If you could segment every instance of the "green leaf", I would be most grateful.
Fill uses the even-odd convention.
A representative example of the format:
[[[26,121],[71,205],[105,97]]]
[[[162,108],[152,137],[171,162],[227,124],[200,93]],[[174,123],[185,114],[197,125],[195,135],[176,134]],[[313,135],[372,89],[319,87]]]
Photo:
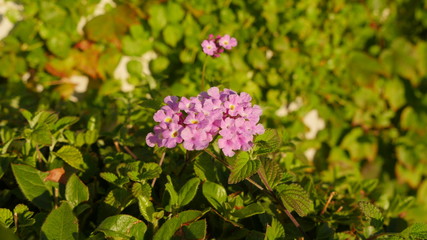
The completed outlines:
[[[130,204],[133,197],[132,196],[128,191],[122,188],[116,188],[112,190],[111,190],[106,197],[105,196],[104,202],[114,208],[118,211],[122,210]]]
[[[239,209],[231,213],[234,217],[240,218],[240,219],[249,217],[257,214],[261,214],[265,212],[263,207],[258,203],[253,203],[241,209]]]
[[[175,47],[180,40],[182,39],[184,32],[183,27],[182,29],[181,25],[168,25],[163,31],[163,37],[165,42],[172,47]]]
[[[122,49],[124,54],[130,56],[140,56],[153,48],[153,44],[152,40],[148,39],[143,39],[139,38],[135,39],[129,36],[125,36],[122,40],[123,49]]]
[[[56,33],[49,37],[47,41],[47,46],[48,50],[57,56],[61,58],[64,58],[68,56],[71,49],[71,45],[72,43],[70,38],[66,33],[62,32],[56,32]]]
[[[31,140],[36,144],[47,145],[51,145],[52,143],[52,135],[47,126],[39,126],[41,127],[37,127],[31,134]]]
[[[171,239],[177,230],[181,228],[182,225],[191,222],[198,220],[203,214],[202,212],[194,210],[187,210],[189,211],[184,211],[179,213],[175,216],[164,223],[155,234],[153,239],[158,240]]]
[[[100,175],[100,177],[109,182],[115,184],[118,179],[118,178],[114,173],[108,172],[101,172]]]
[[[267,63],[266,54],[259,48],[251,48],[247,56],[248,57],[248,61],[253,67],[253,68],[261,70],[265,69],[267,67]]]
[[[42,226],[41,231],[41,239],[45,239],[49,240],[52,239],[69,240],[67,239],[73,240],[78,238],[79,233],[78,224],[78,220],[73,214],[71,206],[67,202],[63,202],[59,208],[52,210],[46,219]]]
[[[167,25],[167,15],[164,6],[159,4],[152,4],[148,10],[149,16],[148,24],[150,25],[153,30],[153,32],[158,32],[162,29]]]
[[[166,12],[168,13],[167,17],[169,22],[172,23],[177,23],[181,21],[184,17],[185,16],[185,12],[181,6],[180,4],[173,2],[169,1],[167,5]]]
[[[203,183],[202,190],[203,194],[205,197],[213,207],[217,210],[221,210],[223,207],[224,202],[227,200],[227,194],[225,189],[222,185],[216,184],[217,183],[206,181],[208,182]]]
[[[144,163],[142,168],[141,179],[146,180],[152,179],[160,177],[160,175],[162,172],[162,170],[158,163],[149,162],[151,163]]]
[[[211,182],[216,180],[215,170],[215,166],[214,162],[207,154],[203,154],[195,160],[194,165],[194,171],[197,176],[204,181],[211,181]]]
[[[279,194],[285,207],[290,211],[295,210],[299,216],[305,216],[310,212],[314,211],[314,206],[313,201],[309,198],[309,194],[299,185],[295,184],[281,184],[276,187],[276,189]]]
[[[0,179],[2,178],[4,174],[8,171],[10,164],[13,160],[13,158],[12,157],[4,156],[0,156]],[[10,140],[2,147],[5,147],[13,141],[14,140]],[[2,154],[5,154],[3,151]],[[4,152],[4,149],[3,150]]]
[[[16,179],[17,183],[25,197],[34,204],[40,208],[50,210],[53,204],[52,200],[51,191],[45,184],[44,179],[47,177],[48,173],[43,173],[32,167],[26,165],[12,164],[12,170]]]
[[[148,197],[142,196],[141,195],[137,197],[138,201],[138,204],[141,215],[149,222],[153,222],[153,214],[155,211],[155,210],[152,203],[149,199]]]
[[[119,38],[125,34],[130,26],[139,22],[136,11],[128,5],[121,5],[104,14],[95,17],[86,24],[84,28],[85,33],[88,39],[92,40],[96,42],[103,41],[108,41],[117,45],[121,44]]]
[[[151,186],[147,183],[145,183],[135,182],[132,187],[132,193],[135,197],[142,196],[147,197],[147,198],[151,197]]]
[[[139,237],[143,237],[147,228],[145,224],[140,220],[132,216],[128,215],[121,214],[106,218],[97,228],[96,230],[104,233],[106,237],[111,238],[118,238],[129,239],[132,237],[136,237],[135,234]],[[143,239],[141,238],[134,238],[137,239]]]
[[[66,183],[65,197],[72,207],[73,208],[80,204],[81,203],[89,200],[89,191],[87,186],[74,174],[68,179],[67,185]]]
[[[257,136],[255,140],[255,153],[259,155],[261,154],[265,154],[274,152],[279,148],[281,144],[281,140],[279,135],[278,134],[277,130],[273,129],[266,129],[264,133],[264,134]]]
[[[141,77],[142,75],[142,63],[140,61],[134,60],[132,60],[127,63],[127,70],[132,76]]]
[[[162,56],[160,57],[159,57],[150,62],[150,68],[153,72],[154,73],[160,73],[165,70],[169,65],[170,62],[168,58]]]
[[[35,224],[35,220],[33,217],[34,212],[30,211],[28,207],[29,206],[27,206],[23,204],[18,204],[14,209],[13,211],[16,216],[17,214],[19,227],[22,227],[31,226]]]
[[[382,228],[383,222],[383,216],[379,208],[378,208],[374,205],[371,203],[363,201],[362,201],[358,203],[360,209],[365,217],[368,219],[371,226],[375,227],[375,229],[379,229]]]
[[[273,217],[271,226],[269,225],[267,225],[266,233],[265,236],[264,240],[277,240],[284,239],[285,237],[285,231],[282,225],[277,219],[274,218]]]
[[[32,118],[33,118],[33,114],[27,110],[25,109],[20,109],[21,114],[23,115],[26,120],[30,123],[30,127],[32,127],[34,126],[31,126]]]
[[[410,239],[427,239],[427,224],[425,223],[414,223],[414,224],[403,231],[400,235],[406,237]]]
[[[55,123],[54,128],[55,131],[58,131],[65,128],[70,126],[76,123],[80,119],[77,117],[71,116],[67,116],[60,119]]]
[[[231,166],[231,173],[229,177],[228,182],[230,184],[234,184],[244,180],[245,179],[251,176],[257,172],[261,165],[261,163],[258,159],[254,160],[250,160],[249,155],[247,152],[240,152]]]
[[[261,174],[266,178],[267,182],[272,189],[274,189],[280,182],[283,175],[283,172],[279,164],[275,161],[271,159],[262,159],[261,162],[261,168],[259,169],[260,173]]]
[[[178,204],[181,208],[182,207],[186,205],[191,202],[191,201],[195,196],[197,192],[198,187],[200,183],[200,179],[198,178],[192,178],[185,184],[181,188],[178,193]]]
[[[13,229],[9,229],[0,224],[0,237],[1,235],[3,239],[12,240],[19,240],[19,239],[14,233],[12,230]]]
[[[182,236],[181,237],[185,239],[192,239],[196,240],[197,239],[206,239],[207,226],[206,219],[202,219],[204,220],[201,220],[194,222],[187,226],[183,226],[182,231],[184,235]]]
[[[0,226],[2,225],[7,228],[9,228],[14,222],[13,216],[11,211],[8,209],[4,208],[0,208]]]
[[[54,154],[57,156],[64,160],[64,161],[74,168],[79,170],[84,171],[84,169],[88,169],[86,163],[84,163],[82,155],[78,149],[74,147],[69,145],[66,145],[62,147]]]
[[[172,181],[169,175],[167,175],[167,179],[168,181],[165,185],[166,191],[168,191],[170,196],[170,198],[169,205],[173,207],[176,206],[178,206],[178,198],[179,200],[178,194],[174,188]]]

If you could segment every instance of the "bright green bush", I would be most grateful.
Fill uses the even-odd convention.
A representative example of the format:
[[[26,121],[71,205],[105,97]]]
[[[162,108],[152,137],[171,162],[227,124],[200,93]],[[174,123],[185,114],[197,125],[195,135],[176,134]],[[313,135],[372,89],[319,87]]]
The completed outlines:
[[[427,110],[427,2],[420,0],[378,0],[356,1],[281,0],[167,1],[117,0],[104,6],[105,13],[97,15],[98,0],[19,0],[22,10],[11,10],[2,17],[15,23],[9,35],[0,41],[0,235],[25,239],[214,239],[359,239],[427,239]],[[200,92],[202,69],[205,60],[207,65],[205,74],[208,85],[248,92],[264,110],[261,121],[269,131],[257,139],[257,146],[265,146],[264,152],[255,152],[250,160],[244,152],[233,158],[222,157],[214,146],[207,151],[185,152],[183,148],[153,150],[146,145],[145,137],[155,124],[152,117],[166,95],[194,96]],[[201,50],[201,41],[211,34],[231,34],[238,39],[238,47],[217,59],[208,58]],[[317,126],[312,125],[309,116],[317,120]],[[231,166],[231,171],[213,156]],[[121,74],[116,70],[119,66],[127,71]],[[300,227],[290,220],[289,211]]]

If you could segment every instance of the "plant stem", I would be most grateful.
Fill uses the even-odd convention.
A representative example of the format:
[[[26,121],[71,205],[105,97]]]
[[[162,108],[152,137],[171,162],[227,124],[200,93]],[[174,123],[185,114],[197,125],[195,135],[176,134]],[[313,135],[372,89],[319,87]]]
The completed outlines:
[[[205,73],[207,62],[208,57],[206,54],[202,70],[201,88],[201,92],[203,92],[205,87]]]
[[[326,212],[327,208],[329,205],[332,199],[336,193],[337,192],[332,192],[329,197],[325,205],[320,214],[322,215],[323,214]]]
[[[159,166],[162,166],[163,162],[165,157],[166,151],[164,152],[163,153],[159,162]],[[151,186],[153,189],[156,182],[157,178],[154,178],[152,182]]]

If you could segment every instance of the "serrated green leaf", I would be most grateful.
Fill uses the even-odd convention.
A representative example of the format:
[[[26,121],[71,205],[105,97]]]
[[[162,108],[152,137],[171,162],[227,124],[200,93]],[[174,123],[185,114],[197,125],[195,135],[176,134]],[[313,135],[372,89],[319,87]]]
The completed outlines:
[[[47,145],[51,145],[52,143],[52,135],[47,126],[41,126],[32,131],[31,136],[31,140],[36,144]]]
[[[112,190],[111,190],[105,198],[104,201],[107,204],[113,207],[117,210],[120,211],[122,210],[130,204],[133,197],[132,196],[128,191],[122,188],[116,188]]]
[[[132,194],[136,197],[140,196],[147,197],[147,198],[151,197],[151,186],[147,183],[143,183],[137,182],[133,184],[132,189]]]
[[[269,185],[273,190],[280,182],[283,175],[283,172],[279,164],[275,161],[271,159],[261,159],[261,166],[259,170],[261,175],[262,174],[263,174]]]
[[[158,240],[171,239],[172,237],[178,229],[180,229],[182,225],[191,222],[195,221],[200,218],[203,214],[202,212],[194,210],[187,210],[189,211],[184,211],[177,214],[177,215],[170,219],[165,222],[159,229],[154,236],[153,240]]]
[[[129,239],[132,237],[136,237],[135,234],[142,238],[147,228],[145,224],[140,220],[132,216],[128,215],[120,214],[122,215],[117,215],[106,218],[97,228],[96,230],[104,233],[106,237],[111,238],[116,238]],[[132,230],[136,226],[139,230],[136,229]],[[139,238],[137,239],[143,239]],[[138,238],[133,238],[136,239]]]
[[[185,239],[204,239],[206,238],[207,226],[206,219],[202,219],[204,220],[201,220],[194,222],[187,226],[183,226],[182,231],[184,235],[182,237]]]
[[[267,225],[266,233],[265,236],[264,240],[277,240],[284,239],[285,237],[285,231],[282,225],[277,219],[274,218],[273,217],[271,226],[269,225]]]
[[[4,208],[0,208],[0,222],[4,227],[9,228],[13,223],[14,222],[12,212],[8,209]]]
[[[379,208],[378,208],[374,205],[371,203],[362,201],[358,203],[360,209],[365,217],[368,218],[369,221],[371,226],[375,227],[377,229],[381,228],[383,224],[383,216]]]
[[[71,166],[76,169],[83,171],[88,168],[86,164],[83,160],[83,156],[82,155],[78,149],[74,147],[69,145],[66,145],[60,148],[55,154]]]
[[[142,196],[141,195],[137,197],[138,201],[138,204],[141,215],[149,222],[153,222],[153,214],[155,211],[155,210],[152,203],[149,199],[148,197]]]
[[[264,213],[264,208],[258,203],[252,203],[252,204],[237,210],[231,213],[231,215],[240,219],[246,218],[257,214],[261,214]]]
[[[295,210],[299,216],[305,216],[314,210],[314,206],[313,202],[310,198],[308,193],[299,185],[295,184],[281,184],[276,187],[276,190],[279,194],[285,207],[290,211]]]
[[[118,179],[118,178],[114,173],[108,172],[101,172],[100,175],[101,179],[102,178],[108,182],[115,184],[115,183]]]
[[[278,134],[277,130],[273,129],[266,129],[264,133],[264,134],[257,136],[255,140],[255,153],[259,155],[262,154],[266,154],[274,152],[279,148],[281,144],[281,140],[279,135]]]
[[[78,225],[78,219],[74,215],[71,207],[67,202],[63,202],[59,208],[52,210],[50,214],[47,217],[41,228],[41,239],[51,240],[50,239],[72,240],[76,239],[79,234]]]
[[[241,152],[236,158],[232,165],[231,166],[231,173],[229,177],[228,182],[230,184],[234,184],[244,180],[245,179],[251,176],[257,172],[261,165],[261,163],[258,159],[254,160],[250,160],[249,158],[249,154],[246,152]]]
[[[427,224],[425,223],[414,223],[413,225],[403,231],[400,235],[412,239],[427,239]]]
[[[186,205],[192,201],[195,196],[197,192],[198,187],[200,183],[200,179],[198,178],[192,178],[185,184],[181,188],[178,193],[178,203],[179,207],[182,207]]]
[[[44,173],[30,166],[16,164],[12,164],[12,170],[16,179],[17,183],[25,197],[34,204],[40,208],[50,210],[53,204],[52,200],[51,189],[45,185],[44,179],[47,177],[48,173]]]
[[[142,169],[141,177],[139,178],[146,180],[152,179],[160,177],[160,175],[162,172],[162,170],[159,164],[150,162],[152,163],[144,163]]]
[[[89,191],[87,186],[74,174],[68,179],[66,186],[65,195],[66,199],[70,204],[73,208],[80,204],[81,202],[88,201],[89,199]]]
[[[30,211],[28,207],[29,206],[27,206],[23,204],[19,204],[16,206],[15,207],[13,211],[15,215],[16,214],[18,218],[19,227],[24,227],[33,225],[35,223],[35,219],[32,218],[34,213],[35,212]]]
[[[227,199],[227,194],[225,189],[222,185],[216,184],[217,183],[206,181],[208,182],[203,183],[202,190],[203,194],[205,197],[209,202],[216,210],[220,210],[223,208],[223,204]]]

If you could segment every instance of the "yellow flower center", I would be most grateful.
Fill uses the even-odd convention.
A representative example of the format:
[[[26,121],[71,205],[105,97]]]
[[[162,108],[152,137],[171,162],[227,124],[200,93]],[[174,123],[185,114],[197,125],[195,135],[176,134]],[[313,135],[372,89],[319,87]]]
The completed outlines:
[[[175,138],[176,137],[178,136],[178,132],[176,131],[175,131],[171,133],[171,137]]]
[[[192,124],[196,124],[200,122],[199,121],[194,119],[190,121]]]
[[[168,123],[172,122],[172,118],[170,117],[166,117],[164,120],[164,122]]]
[[[234,110],[235,108],[235,107],[232,103],[229,108],[231,109],[229,110]]]

